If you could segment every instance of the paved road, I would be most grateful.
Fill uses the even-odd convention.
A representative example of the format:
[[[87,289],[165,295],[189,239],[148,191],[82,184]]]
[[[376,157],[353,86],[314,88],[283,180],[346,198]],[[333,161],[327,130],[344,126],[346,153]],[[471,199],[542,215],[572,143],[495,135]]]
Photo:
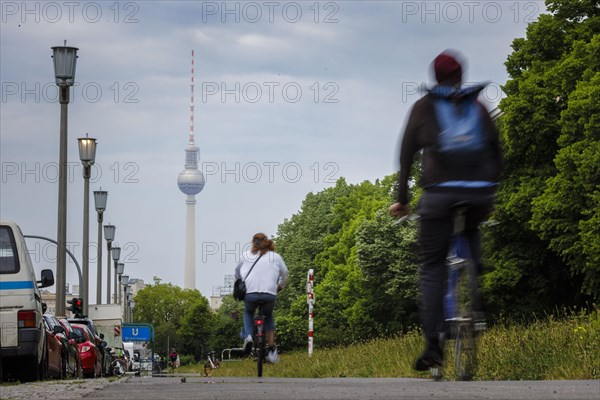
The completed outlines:
[[[202,399],[221,400],[248,400],[252,399],[267,400],[356,400],[375,399],[380,400],[413,399],[504,399],[545,400],[559,399],[600,400],[600,381],[528,381],[460,382],[435,382],[419,379],[370,379],[364,378],[306,379],[266,378],[262,379],[236,378],[201,378],[196,375],[186,377],[186,383],[181,383],[181,377],[153,378],[128,377],[114,381],[110,378],[63,381],[50,381],[16,385],[0,386],[0,398],[22,400],[54,400],[95,399],[118,400],[124,399],[141,400],[165,399],[170,400]]]
[[[395,379],[339,378],[335,379],[239,378],[202,378],[187,376],[184,384],[180,378],[128,378],[87,395],[84,399],[130,399],[134,400],[171,399],[181,400],[186,399],[245,400],[250,399],[273,400],[312,400],[316,399],[355,400],[376,399],[380,400],[413,399],[507,399],[546,400],[557,399],[600,400],[600,381],[522,381],[464,382],[435,382],[419,379]]]

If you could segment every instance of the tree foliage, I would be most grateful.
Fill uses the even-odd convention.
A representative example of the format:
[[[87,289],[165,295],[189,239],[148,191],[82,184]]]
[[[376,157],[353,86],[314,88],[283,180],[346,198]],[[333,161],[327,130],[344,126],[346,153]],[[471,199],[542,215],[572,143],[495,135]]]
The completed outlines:
[[[161,279],[154,277],[154,284],[148,285],[136,294],[136,305],[134,317],[135,322],[151,323],[154,327],[155,333],[155,346],[159,354],[167,355],[170,347],[175,347],[179,353],[192,355],[197,359],[201,359],[206,351],[206,345],[210,339],[214,317],[207,300],[198,290],[183,289],[170,283],[161,283]]]
[[[315,276],[315,339],[321,345],[336,345],[397,332],[414,320],[417,293],[416,286],[415,236],[414,227],[404,229],[397,226],[387,214],[387,209],[392,200],[393,188],[396,176],[389,176],[380,181],[349,185],[342,179],[338,180],[336,186],[315,194],[308,194],[299,212],[280,225],[276,239],[277,250],[283,257],[290,270],[290,287],[279,296],[284,299],[278,306],[278,335],[287,346],[303,346],[307,336],[298,334],[298,329],[306,333],[306,290],[307,271],[312,268]]]
[[[583,303],[587,298],[600,299],[599,285],[600,267],[598,263],[600,242],[597,220],[599,201],[598,189],[600,165],[598,147],[599,131],[599,111],[600,9],[598,1],[559,0],[546,2],[550,14],[543,15],[527,28],[527,37],[513,40],[513,52],[508,58],[506,66],[511,78],[504,87],[507,97],[499,104],[504,113],[501,126],[505,152],[505,175],[499,194],[494,219],[501,223],[488,232],[487,256],[493,268],[485,277],[488,297],[497,310],[509,310],[517,307],[524,311]]]

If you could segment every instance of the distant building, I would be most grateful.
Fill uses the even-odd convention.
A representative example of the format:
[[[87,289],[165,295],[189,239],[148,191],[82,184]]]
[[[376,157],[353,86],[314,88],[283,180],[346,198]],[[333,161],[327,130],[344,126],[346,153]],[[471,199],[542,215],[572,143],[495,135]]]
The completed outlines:
[[[42,302],[46,304],[46,313],[50,314],[55,315],[56,311],[56,293],[49,292],[48,290],[41,290]],[[74,295],[67,290],[66,295],[65,301],[71,300],[73,298],[78,296]],[[70,318],[74,316],[70,311],[66,310],[67,303],[65,309],[67,315],[66,316]]]
[[[212,294],[210,298],[210,307],[214,312],[221,306],[224,298],[228,295],[233,293],[233,285],[235,281],[235,277],[232,275],[225,275],[224,280],[224,286],[217,286],[213,287]]]
[[[146,286],[143,279],[135,278],[130,278],[129,280],[129,284],[132,288],[133,299],[134,297],[135,299],[136,294]]]

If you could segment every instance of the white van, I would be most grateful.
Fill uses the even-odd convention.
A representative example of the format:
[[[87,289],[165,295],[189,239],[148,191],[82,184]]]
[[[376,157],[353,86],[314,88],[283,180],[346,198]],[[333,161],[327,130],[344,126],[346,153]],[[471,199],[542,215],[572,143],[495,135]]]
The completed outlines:
[[[36,280],[34,268],[30,258],[22,232],[15,222],[0,220],[0,339],[1,371],[0,381],[10,377],[28,381],[43,378],[46,372],[46,337],[43,320],[42,301],[39,288],[54,285],[54,279],[52,271],[47,269],[41,272],[41,281]]]

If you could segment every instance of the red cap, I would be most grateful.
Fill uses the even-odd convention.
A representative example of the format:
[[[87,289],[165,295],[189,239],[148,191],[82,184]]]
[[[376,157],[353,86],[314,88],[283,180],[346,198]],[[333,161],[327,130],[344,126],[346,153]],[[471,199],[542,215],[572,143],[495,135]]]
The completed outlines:
[[[460,83],[462,80],[462,69],[461,65],[456,58],[449,54],[445,52],[443,52],[434,59],[434,70],[436,79],[438,83],[447,82],[456,83]]]

